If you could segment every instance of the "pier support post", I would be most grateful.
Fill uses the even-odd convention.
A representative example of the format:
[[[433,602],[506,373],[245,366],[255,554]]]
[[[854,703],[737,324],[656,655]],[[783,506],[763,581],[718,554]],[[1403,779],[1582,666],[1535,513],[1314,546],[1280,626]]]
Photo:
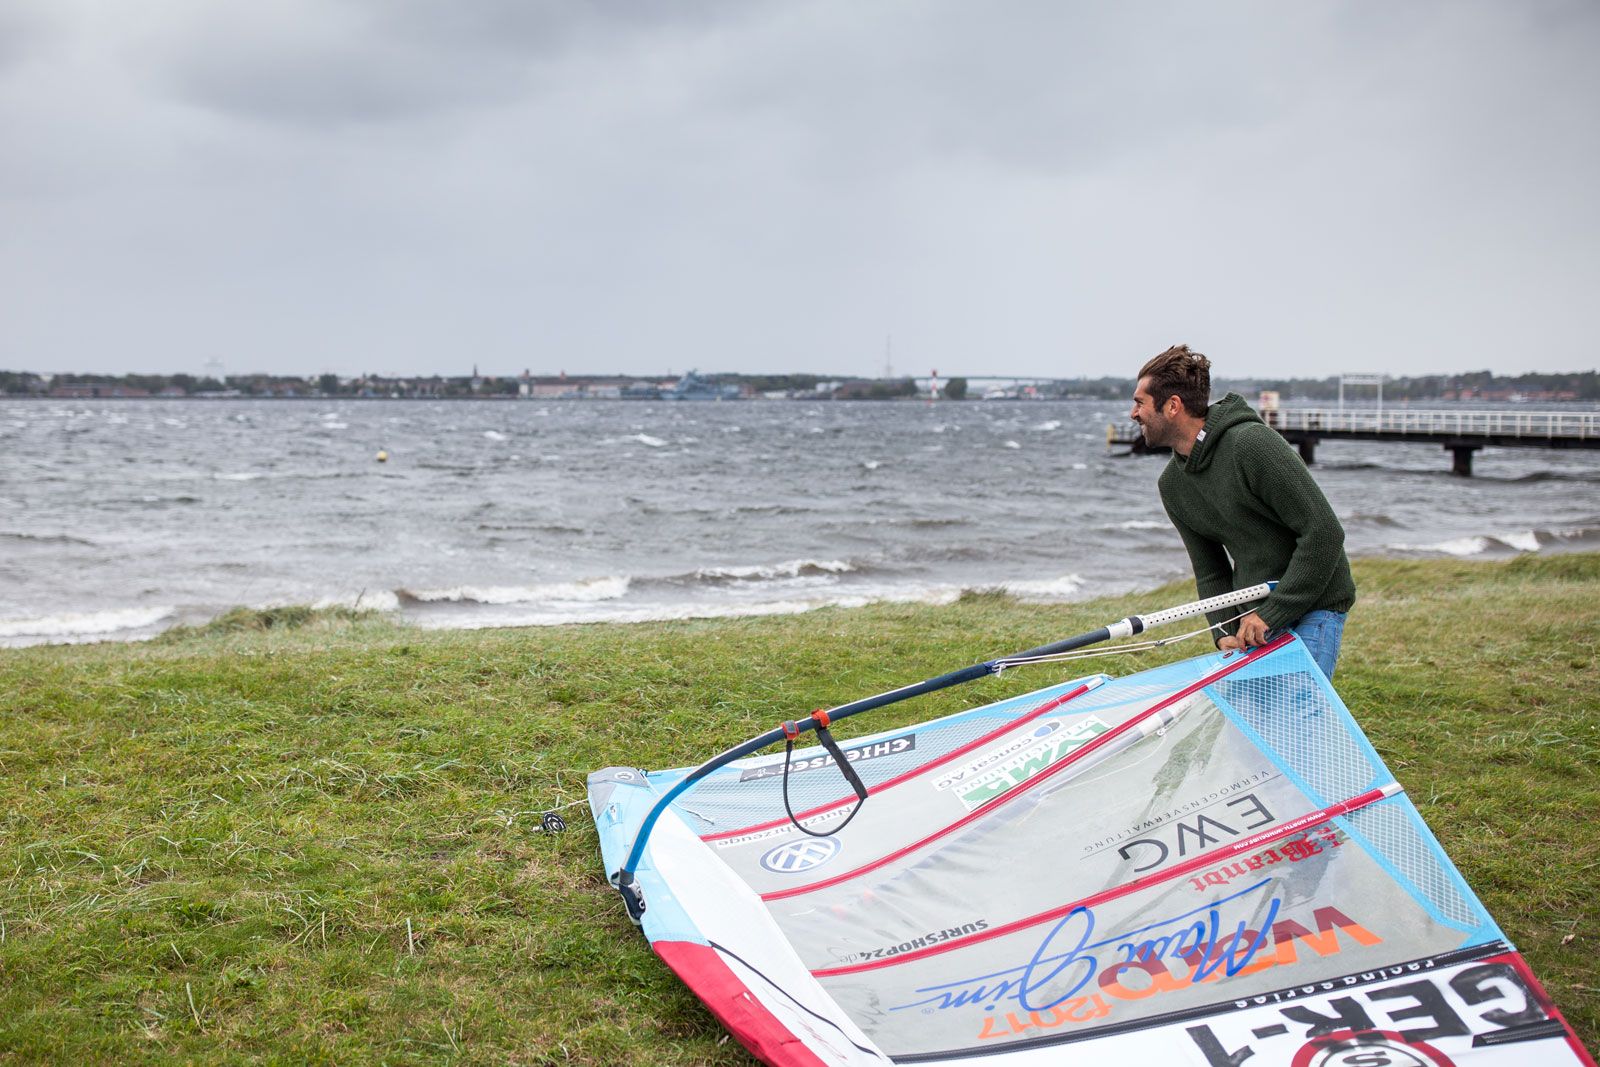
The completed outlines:
[[[1471,477],[1473,453],[1482,446],[1472,445],[1445,445],[1453,454],[1452,463],[1452,474],[1462,477]]]
[[[1315,449],[1318,439],[1310,437],[1302,437],[1298,443],[1298,448],[1299,454],[1305,464],[1310,467],[1314,462]]]

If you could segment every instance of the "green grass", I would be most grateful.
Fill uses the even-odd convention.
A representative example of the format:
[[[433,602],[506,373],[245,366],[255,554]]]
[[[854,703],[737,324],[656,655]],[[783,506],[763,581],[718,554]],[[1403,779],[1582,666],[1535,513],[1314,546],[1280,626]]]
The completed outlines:
[[[1182,586],[1123,601],[1047,608],[976,596],[947,607],[883,606],[763,619],[425,634],[352,613],[242,613],[147,644],[0,650],[0,1062],[652,1063],[746,1063],[746,1055],[652,955],[605,882],[586,809],[572,808],[567,834],[537,832],[540,810],[582,798],[585,774],[604,765],[682,766],[794,715],[1083,630],[1115,616],[1186,598]],[[1349,623],[1339,689],[1453,858],[1591,1048],[1600,1036],[1600,840],[1592,821],[1600,799],[1599,556],[1557,556],[1502,564],[1357,562],[1362,599]],[[1049,683],[1063,672],[1036,667],[852,720],[839,734],[865,734]],[[1106,667],[1117,674],[1200,651],[1193,642]]]

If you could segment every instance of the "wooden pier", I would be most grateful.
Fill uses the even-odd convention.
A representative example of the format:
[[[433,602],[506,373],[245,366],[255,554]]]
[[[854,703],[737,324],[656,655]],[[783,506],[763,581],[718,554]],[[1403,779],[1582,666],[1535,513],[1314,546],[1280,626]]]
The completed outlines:
[[[1294,446],[1308,465],[1313,464],[1317,445],[1323,441],[1382,441],[1435,444],[1452,453],[1452,472],[1465,478],[1472,475],[1472,454],[1483,447],[1600,448],[1600,412],[1584,412],[1388,409],[1368,410],[1306,408],[1263,411],[1262,418]],[[1132,454],[1169,451],[1147,448],[1136,426],[1121,428],[1107,425],[1107,445],[1128,445]]]

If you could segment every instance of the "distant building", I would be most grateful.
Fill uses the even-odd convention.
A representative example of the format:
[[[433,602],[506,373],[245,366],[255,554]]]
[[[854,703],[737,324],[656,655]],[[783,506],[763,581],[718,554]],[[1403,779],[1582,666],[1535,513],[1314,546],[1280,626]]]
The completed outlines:
[[[56,386],[50,390],[49,396],[64,398],[140,398],[151,396],[148,390],[129,386],[107,383],[70,383]]]
[[[652,398],[658,394],[654,384],[623,376],[568,377],[564,374],[553,377],[538,377],[525,374],[519,378],[518,396],[528,399],[602,399],[641,398],[637,391],[643,388]]]

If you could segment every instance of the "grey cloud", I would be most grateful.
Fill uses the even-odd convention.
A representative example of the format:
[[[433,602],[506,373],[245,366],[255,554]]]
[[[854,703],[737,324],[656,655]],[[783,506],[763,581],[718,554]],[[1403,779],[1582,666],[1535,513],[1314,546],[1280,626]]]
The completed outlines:
[[[147,0],[139,17],[107,18],[100,0],[14,0],[27,14],[18,67],[0,86],[0,290],[12,294],[0,365],[89,369],[91,363],[191,368],[219,352],[233,368],[434,371],[471,355],[487,369],[811,368],[860,372],[880,367],[886,332],[905,366],[1005,365],[1010,372],[1078,372],[1102,356],[1190,339],[1246,373],[1292,349],[1311,371],[1379,360],[1400,369],[1566,362],[1589,332],[1582,298],[1600,282],[1600,219],[1588,178],[1600,163],[1597,6],[1589,0],[1316,5],[1265,3],[1087,5],[1035,2],[522,3],[511,0]]]
[[[499,105],[550,89],[551,67],[580,49],[602,53],[642,37],[699,30],[711,25],[730,5],[717,3],[618,5],[506,0],[446,4],[434,0],[346,0],[308,7],[293,21],[265,15],[216,14],[188,26],[171,47],[177,91],[191,103],[241,117],[312,126],[398,121],[481,105]]]
[[[547,55],[578,46],[605,48],[607,41],[621,37],[728,27],[759,13],[766,4],[728,0],[681,0],[675,3],[574,3],[567,0],[477,0],[471,3],[451,3],[438,0],[345,0],[348,5],[362,7],[377,32],[424,47],[442,48],[461,53],[512,51],[520,55]]]
[[[838,164],[899,169],[934,161],[975,162],[1047,173],[1108,169],[1128,154],[1219,130],[1262,125],[1290,111],[1301,88],[1293,78],[1285,95],[1259,92],[1263,66],[1291,74],[1297,60],[1273,47],[1278,42],[1317,36],[1325,16],[1289,8],[1270,29],[1254,29],[1259,9],[1170,7],[1157,19],[1146,6],[1107,7],[1085,19],[1081,7],[1053,4],[937,5],[938,17],[925,17],[930,4],[852,7],[850,29],[823,19],[775,19],[747,33],[742,48],[701,83],[697,111],[724,110],[755,130],[790,130],[819,146],[812,162],[824,171]]]
[[[36,11],[20,4],[12,7],[0,7],[0,79],[28,60],[39,58],[47,49],[51,32],[48,22]]]
[[[369,48],[301,47],[289,52],[253,52],[246,50],[192,59],[177,76],[179,92],[188,102],[238,117],[315,126],[336,126],[354,122],[378,122],[417,117],[492,99],[509,91],[515,77],[511,71],[442,71]]]
[[[298,25],[218,25],[192,28],[170,46],[172,54],[166,75],[178,96],[189,103],[232,116],[301,125],[320,126],[402,119],[492,100],[514,91],[526,72],[497,55],[462,63],[461,57],[370,31],[362,22],[332,23],[316,18]]]

